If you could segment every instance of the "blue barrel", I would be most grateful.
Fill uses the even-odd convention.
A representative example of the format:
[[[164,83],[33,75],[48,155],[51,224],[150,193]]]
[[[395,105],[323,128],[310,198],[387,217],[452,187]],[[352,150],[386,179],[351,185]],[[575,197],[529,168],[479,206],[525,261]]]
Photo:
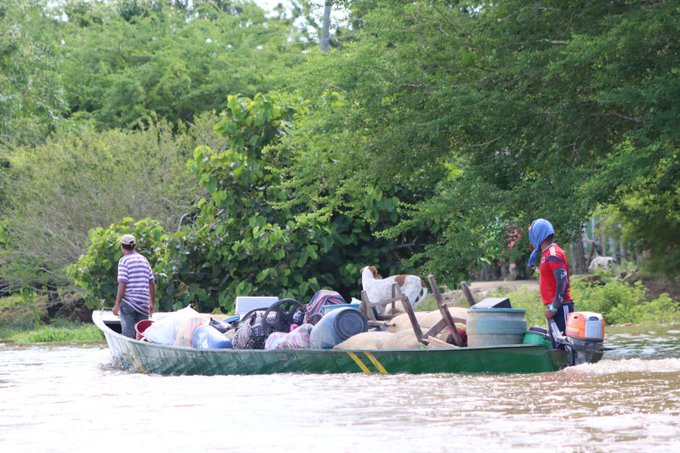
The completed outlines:
[[[527,325],[525,319],[525,310],[521,309],[503,308],[480,308],[467,310],[468,316],[466,327],[469,347],[479,347],[503,345],[522,344],[527,330]]]
[[[320,349],[330,349],[352,336],[368,330],[368,324],[366,319],[362,313],[350,307],[343,307],[330,311],[324,315],[314,327],[311,332],[310,337],[310,342],[311,348]]]
[[[192,335],[192,347],[200,349],[232,349],[232,342],[214,327],[207,324],[206,325],[200,326],[195,329]]]

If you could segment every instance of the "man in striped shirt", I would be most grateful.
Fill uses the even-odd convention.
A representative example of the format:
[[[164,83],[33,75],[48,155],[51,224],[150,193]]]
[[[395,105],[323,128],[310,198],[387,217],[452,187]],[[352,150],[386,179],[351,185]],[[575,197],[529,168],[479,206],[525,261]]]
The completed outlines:
[[[122,330],[123,335],[134,338],[136,323],[144,319],[148,319],[155,309],[155,279],[148,261],[145,257],[135,251],[136,241],[133,235],[127,234],[120,237],[121,250],[123,254],[118,264],[118,290],[115,304],[112,311],[114,315],[120,314]]]

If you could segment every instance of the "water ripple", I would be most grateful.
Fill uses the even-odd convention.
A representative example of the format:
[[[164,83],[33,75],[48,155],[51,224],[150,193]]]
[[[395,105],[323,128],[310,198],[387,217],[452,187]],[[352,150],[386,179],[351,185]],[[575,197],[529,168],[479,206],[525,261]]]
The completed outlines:
[[[240,452],[290,450],[302,452],[374,452],[527,451],[672,451],[680,432],[680,352],[677,342],[680,329],[613,329],[606,340],[610,348],[601,362],[556,372],[527,375],[344,375],[188,376],[168,377],[130,373],[116,369],[106,348],[46,347],[0,347],[0,395],[0,451],[73,452],[109,451],[180,452]],[[556,434],[564,427],[568,435]]]

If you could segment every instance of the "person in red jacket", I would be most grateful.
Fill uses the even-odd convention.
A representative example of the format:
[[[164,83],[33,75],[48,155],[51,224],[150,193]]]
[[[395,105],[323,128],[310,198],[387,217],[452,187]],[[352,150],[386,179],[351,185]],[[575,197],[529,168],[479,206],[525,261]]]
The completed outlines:
[[[563,249],[554,242],[554,229],[550,222],[544,219],[537,219],[532,222],[529,232],[530,240],[535,249],[533,255],[536,260],[540,255],[539,276],[539,286],[542,301],[545,307],[545,315],[547,320],[553,318],[560,332],[564,335],[567,321],[568,314],[574,311],[574,304],[570,293],[569,270],[567,257]]]

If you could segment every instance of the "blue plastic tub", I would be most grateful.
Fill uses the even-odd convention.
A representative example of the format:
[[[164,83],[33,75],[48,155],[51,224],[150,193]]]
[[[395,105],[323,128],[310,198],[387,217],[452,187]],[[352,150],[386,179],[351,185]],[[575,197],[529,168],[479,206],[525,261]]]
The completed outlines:
[[[359,302],[360,303],[338,304],[334,304],[324,305],[322,308],[322,313],[325,315],[330,312],[341,308],[350,308],[359,311],[361,303]]]

